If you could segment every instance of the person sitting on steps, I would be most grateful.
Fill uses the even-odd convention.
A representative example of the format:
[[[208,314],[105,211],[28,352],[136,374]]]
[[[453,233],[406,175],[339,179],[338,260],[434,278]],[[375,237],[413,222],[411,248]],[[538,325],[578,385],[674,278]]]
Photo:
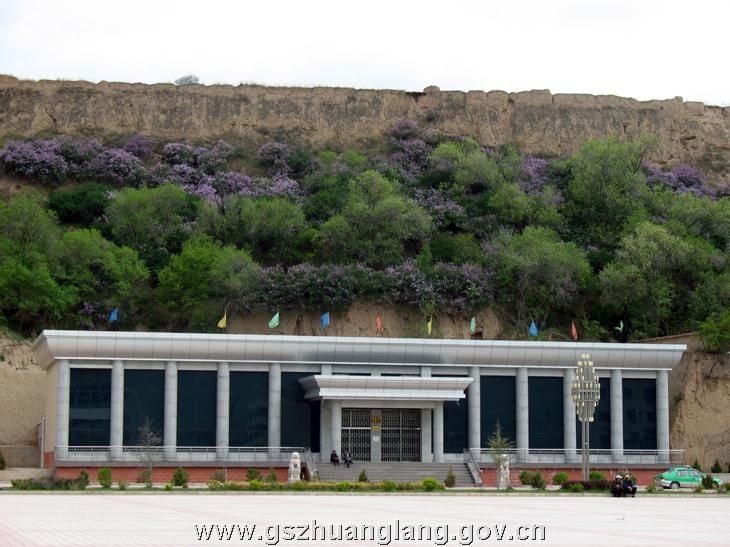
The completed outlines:
[[[630,495],[634,498],[638,487],[634,486],[634,485],[632,480],[630,474],[626,474],[623,479],[623,492],[624,496]]]
[[[343,461],[348,469],[353,462],[353,458],[352,455],[346,447],[343,451]]]
[[[335,449],[333,449],[330,455],[330,462],[334,465],[340,465],[340,460]]]
[[[616,475],[614,482],[611,485],[611,492],[614,497],[621,497],[624,495],[623,486],[623,477],[620,475]]]

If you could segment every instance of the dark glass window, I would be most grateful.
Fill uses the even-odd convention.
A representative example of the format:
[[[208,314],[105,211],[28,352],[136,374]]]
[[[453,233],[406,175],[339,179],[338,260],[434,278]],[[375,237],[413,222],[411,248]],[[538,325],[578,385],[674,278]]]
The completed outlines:
[[[320,445],[320,401],[309,401],[304,398],[304,390],[298,382],[300,378],[313,375],[310,373],[284,372],[281,376],[282,395],[281,416],[282,422],[281,426],[282,436],[282,446],[293,446],[310,447],[313,452],[318,452]]]
[[[623,415],[624,449],[657,449],[656,398],[656,384],[654,379],[623,379]]]
[[[111,388],[111,369],[103,369],[71,368],[70,373],[69,443],[70,446],[108,446],[110,442],[110,410]]]
[[[487,447],[489,438],[495,432],[497,422],[499,422],[503,437],[508,437],[514,444],[516,440],[516,405],[515,376],[481,376],[480,390],[481,400],[481,441],[482,447]]]
[[[230,372],[230,401],[229,442],[230,446],[268,446],[268,372]]]
[[[550,377],[530,376],[528,384],[529,398],[529,448],[545,448],[554,449],[563,448],[564,443],[563,404],[563,377]]]
[[[217,371],[178,371],[177,430],[177,446],[201,446],[212,447],[216,445],[216,409],[217,387]]]
[[[468,390],[467,397],[457,402],[449,401],[444,402],[444,453],[463,453],[464,449],[468,448]],[[433,377],[465,377],[456,375],[440,375],[434,374]]]
[[[610,378],[600,378],[600,399],[594,415],[594,421],[590,423],[589,438],[591,449],[611,449],[611,419],[610,414],[611,410],[610,397]],[[576,445],[578,448],[582,447],[582,424],[576,417]]]
[[[160,445],[163,440],[164,418],[164,392],[165,374],[164,370],[124,370],[124,420],[123,445],[140,445],[140,429],[148,418],[152,430],[160,439]]]

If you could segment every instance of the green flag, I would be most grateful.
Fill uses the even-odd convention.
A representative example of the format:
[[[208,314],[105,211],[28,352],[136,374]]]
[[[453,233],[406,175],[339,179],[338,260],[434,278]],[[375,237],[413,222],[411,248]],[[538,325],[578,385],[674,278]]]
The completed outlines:
[[[470,333],[473,334],[475,333],[476,327],[476,323],[475,316],[472,316],[471,320],[470,321]]]
[[[278,310],[276,313],[271,319],[268,324],[269,328],[273,329],[279,326],[280,320],[280,316]]]

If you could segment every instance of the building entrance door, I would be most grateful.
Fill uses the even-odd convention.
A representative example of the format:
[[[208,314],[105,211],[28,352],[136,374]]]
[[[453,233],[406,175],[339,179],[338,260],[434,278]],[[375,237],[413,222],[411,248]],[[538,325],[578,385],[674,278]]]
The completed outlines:
[[[342,449],[349,449],[355,461],[364,462],[369,462],[371,459],[371,409],[350,409],[344,408],[342,411],[342,419],[341,442]]]
[[[421,410],[383,409],[382,414],[382,433],[381,462],[421,462]]]

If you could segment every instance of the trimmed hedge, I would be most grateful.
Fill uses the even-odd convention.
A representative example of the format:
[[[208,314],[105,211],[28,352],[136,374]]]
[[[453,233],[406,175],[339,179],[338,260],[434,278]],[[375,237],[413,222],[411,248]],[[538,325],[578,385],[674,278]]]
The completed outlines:
[[[306,491],[353,492],[364,491],[382,491],[386,492],[397,491],[432,491],[445,489],[443,483],[432,478],[426,478],[421,482],[399,483],[393,481],[371,482],[351,482],[347,481],[333,482],[303,481],[292,483],[266,483],[259,480],[245,481],[228,481],[208,480],[207,485],[210,490],[219,491],[278,491],[283,490]]]
[[[610,481],[606,480],[589,480],[585,481],[581,480],[576,481],[574,480],[570,480],[562,483],[561,489],[563,490],[574,491],[572,485],[579,484],[583,487],[583,490],[588,491],[608,491],[610,488]]]

